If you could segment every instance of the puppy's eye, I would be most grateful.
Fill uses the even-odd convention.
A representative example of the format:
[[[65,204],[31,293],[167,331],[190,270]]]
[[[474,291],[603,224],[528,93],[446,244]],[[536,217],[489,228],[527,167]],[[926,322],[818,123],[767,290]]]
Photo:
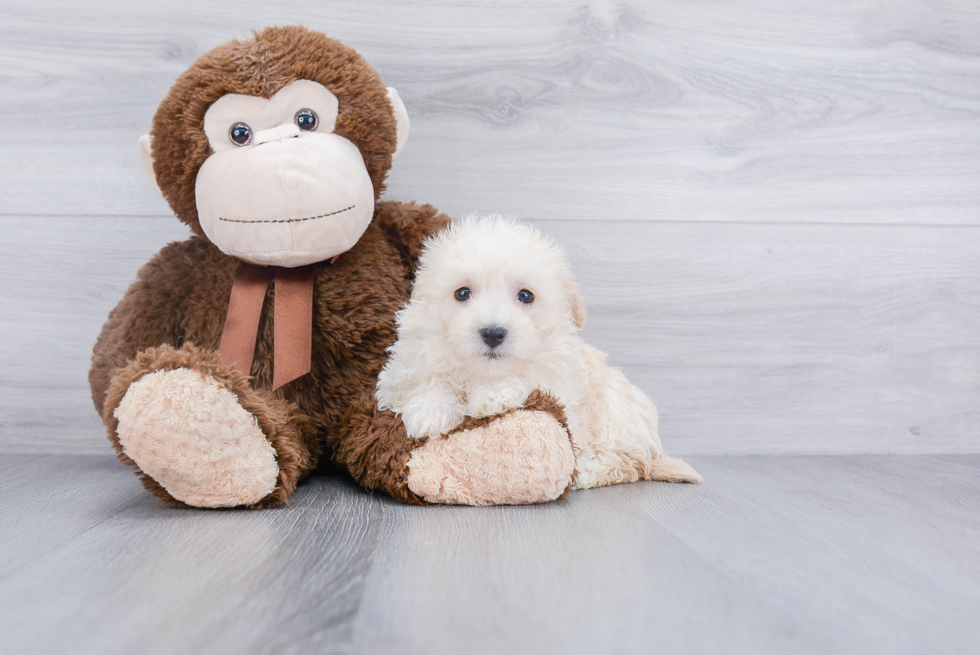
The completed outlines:
[[[534,299],[534,294],[530,291],[526,289],[522,289],[518,292],[517,297],[520,302],[524,304],[531,304]]]
[[[470,298],[471,292],[468,287],[461,287],[455,291],[454,296],[457,301],[464,302]]]

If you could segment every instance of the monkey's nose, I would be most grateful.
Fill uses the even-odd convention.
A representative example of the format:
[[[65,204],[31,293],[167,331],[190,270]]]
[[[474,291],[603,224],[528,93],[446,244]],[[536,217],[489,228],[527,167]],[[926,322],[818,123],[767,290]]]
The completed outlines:
[[[280,125],[276,127],[256,132],[253,137],[253,144],[256,145],[269,142],[278,141],[287,138],[298,137],[300,133],[299,127],[295,123],[291,122]]]
[[[503,342],[507,334],[507,330],[500,326],[488,326],[480,329],[480,334],[484,342],[491,348],[496,348]]]

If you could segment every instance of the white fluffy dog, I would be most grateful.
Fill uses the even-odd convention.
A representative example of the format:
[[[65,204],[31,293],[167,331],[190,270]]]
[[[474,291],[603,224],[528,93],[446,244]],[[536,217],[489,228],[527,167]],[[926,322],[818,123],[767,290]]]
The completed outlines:
[[[647,479],[694,481],[702,479],[688,464],[664,456],[657,430],[656,406],[617,369],[607,365],[605,355],[587,344],[576,334],[587,319],[582,299],[560,246],[527,224],[495,215],[483,217],[471,216],[454,223],[428,241],[420,261],[409,304],[397,314],[398,338],[377,384],[378,407],[400,413],[410,437],[436,437],[459,425],[466,416],[483,417],[520,407],[535,387],[553,393],[565,406],[577,464],[572,486],[583,488]]]

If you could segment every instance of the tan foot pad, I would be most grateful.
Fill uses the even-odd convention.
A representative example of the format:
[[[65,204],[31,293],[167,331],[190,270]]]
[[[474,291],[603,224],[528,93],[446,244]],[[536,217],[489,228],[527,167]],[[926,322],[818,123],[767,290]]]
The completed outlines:
[[[132,384],[114,413],[118,421],[118,438],[125,454],[134,460],[142,471],[158,482],[174,498],[195,507],[229,507],[254,504],[275,490],[278,473],[275,451],[259,427],[254,416],[242,407],[233,393],[222,387],[212,378],[187,368],[151,372]]]
[[[428,441],[414,451],[409,462],[408,488],[415,494],[431,503],[476,505],[541,503],[558,499],[568,486],[574,469],[574,457],[567,432],[551,414],[541,411],[520,410],[500,417],[486,425]]]

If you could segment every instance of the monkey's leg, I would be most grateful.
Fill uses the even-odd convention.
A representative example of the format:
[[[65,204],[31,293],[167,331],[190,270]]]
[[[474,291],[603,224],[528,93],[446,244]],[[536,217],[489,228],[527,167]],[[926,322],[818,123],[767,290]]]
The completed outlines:
[[[557,499],[568,489],[574,467],[574,457],[569,436],[563,425],[564,415],[557,401],[534,391],[522,408],[493,417],[469,420],[448,436],[436,439],[420,440],[407,437],[400,417],[392,413],[377,411],[373,394],[366,394],[354,405],[345,422],[345,427],[330,438],[335,458],[348,469],[359,483],[368,488],[385,491],[402,502],[480,505],[541,503]]]
[[[145,350],[113,375],[105,400],[103,418],[120,461],[136,467],[146,489],[169,504],[198,507],[269,507],[281,504],[290,496],[299,480],[315,466],[319,451],[316,430],[293,403],[275,397],[272,393],[251,388],[245,375],[221,363],[219,355],[187,344],[178,350],[167,345]]]

